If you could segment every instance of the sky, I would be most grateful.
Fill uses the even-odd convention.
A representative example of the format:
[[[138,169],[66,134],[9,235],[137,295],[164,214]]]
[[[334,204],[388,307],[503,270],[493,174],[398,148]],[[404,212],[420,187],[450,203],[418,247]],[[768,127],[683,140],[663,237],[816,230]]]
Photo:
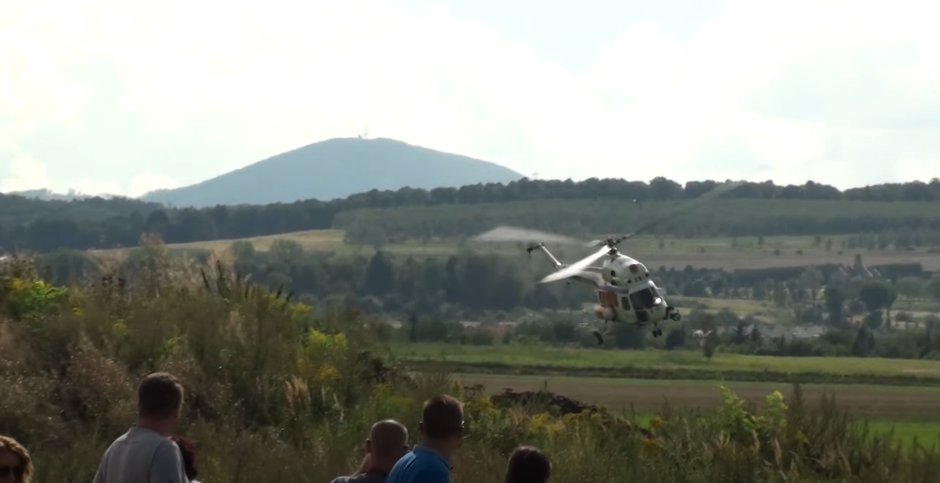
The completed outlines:
[[[530,177],[580,180],[591,177],[648,180],[661,175],[678,181],[740,179],[785,183],[824,182],[841,188],[940,177],[940,31],[935,25],[940,6],[926,1],[630,1],[473,0],[215,1],[32,0],[0,2],[0,192],[40,188],[137,196],[154,189],[189,185],[298,147],[335,137],[383,137],[496,162]]]

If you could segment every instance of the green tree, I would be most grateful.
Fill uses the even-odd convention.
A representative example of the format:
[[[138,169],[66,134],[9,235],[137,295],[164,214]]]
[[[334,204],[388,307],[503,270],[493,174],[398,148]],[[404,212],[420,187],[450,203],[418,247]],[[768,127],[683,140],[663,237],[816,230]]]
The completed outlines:
[[[844,291],[841,287],[835,286],[830,286],[825,289],[825,302],[829,317],[830,324],[837,327],[843,325],[845,321],[844,307],[846,296]]]
[[[642,349],[645,345],[645,338],[646,330],[633,324],[625,323],[618,323],[613,325],[612,332],[614,337],[615,343],[618,348],[625,349]]]
[[[303,247],[297,242],[293,240],[279,239],[274,241],[270,249],[270,252],[272,256],[281,261],[290,262],[294,262],[300,259],[304,253]]]
[[[756,322],[752,327],[750,334],[749,334],[751,342],[756,345],[760,345],[763,339],[762,335]]]
[[[383,296],[394,288],[394,267],[383,251],[377,251],[373,256],[367,267],[363,287],[367,293],[379,296]]]
[[[416,315],[412,314],[409,318],[408,322],[409,324],[409,341],[413,343],[418,341],[418,319]]]
[[[698,278],[691,283],[686,286],[684,295],[694,297],[704,297],[708,295],[708,291],[709,287],[707,281],[702,278]]]
[[[891,309],[897,297],[897,292],[893,286],[887,282],[879,280],[870,280],[862,283],[859,289],[859,297],[871,314],[876,313],[880,314],[883,309],[887,312],[886,321],[890,324],[891,319],[890,314]]]
[[[243,241],[237,241],[232,244],[231,248],[236,260],[242,261],[246,261],[255,256],[256,252],[254,245],[251,242],[242,240]]]
[[[931,278],[927,284],[926,289],[929,295],[935,299],[936,301],[940,302],[940,273],[935,273]]]
[[[867,325],[862,324],[857,331],[853,344],[852,351],[853,355],[860,357],[864,357],[872,354],[876,344],[874,335]]]
[[[748,339],[748,335],[746,329],[746,325],[743,321],[739,321],[736,326],[733,334],[732,339],[733,344],[738,345],[744,344]]]
[[[922,298],[924,294],[925,284],[921,279],[914,277],[906,277],[899,280],[896,285],[898,293],[906,298],[915,299]]]
[[[708,359],[712,358],[717,349],[719,342],[719,337],[715,331],[709,331],[702,344],[703,355]]]
[[[675,328],[668,333],[665,342],[665,348],[668,350],[672,350],[678,348],[680,348],[685,345],[685,339],[686,335],[684,330],[681,328]]]
[[[800,282],[801,288],[809,294],[814,309],[816,308],[817,296],[823,281],[823,277],[819,270],[813,267],[808,267],[801,275]]]

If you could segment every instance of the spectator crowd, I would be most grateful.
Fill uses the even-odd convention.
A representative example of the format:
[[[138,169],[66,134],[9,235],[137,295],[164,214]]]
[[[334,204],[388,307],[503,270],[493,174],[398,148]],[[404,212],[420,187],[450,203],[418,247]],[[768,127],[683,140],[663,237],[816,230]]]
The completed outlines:
[[[153,373],[144,378],[137,390],[137,422],[128,431],[115,439],[102,456],[92,483],[199,483],[194,442],[175,433],[181,421],[185,389],[177,378],[168,373]],[[452,457],[460,448],[464,433],[463,408],[461,402],[447,395],[440,395],[425,402],[420,423],[420,442],[412,447],[407,426],[395,420],[377,421],[364,442],[365,455],[358,469],[350,475],[337,477],[330,483],[451,483]],[[505,483],[547,483],[551,472],[551,465],[547,457],[537,448],[523,446],[515,449],[509,458],[504,477]],[[12,438],[0,435],[0,483],[31,483],[34,471],[34,465],[28,450]]]

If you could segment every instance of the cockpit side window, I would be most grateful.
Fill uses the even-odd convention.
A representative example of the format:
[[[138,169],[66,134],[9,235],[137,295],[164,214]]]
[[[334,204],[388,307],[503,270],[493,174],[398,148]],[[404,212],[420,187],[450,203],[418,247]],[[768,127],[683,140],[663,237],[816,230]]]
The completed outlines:
[[[625,297],[621,297],[621,304],[622,308],[626,310],[630,310],[631,309],[631,305],[629,300],[628,297],[624,296]]]
[[[634,293],[630,295],[630,299],[634,307],[639,308],[651,308],[657,305],[657,297],[652,288],[648,288]]]

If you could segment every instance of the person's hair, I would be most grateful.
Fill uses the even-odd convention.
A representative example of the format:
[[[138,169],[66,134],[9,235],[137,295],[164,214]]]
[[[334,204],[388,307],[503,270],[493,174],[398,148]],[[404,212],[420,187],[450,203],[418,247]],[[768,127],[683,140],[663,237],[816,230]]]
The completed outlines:
[[[161,420],[169,418],[178,412],[183,402],[183,388],[177,378],[170,374],[161,372],[151,374],[145,377],[138,388],[138,413],[140,417]]]
[[[196,457],[195,444],[191,439],[177,435],[170,437],[177,445],[180,449],[186,475],[189,480],[195,480],[198,476],[198,471],[196,467]]]
[[[452,397],[447,395],[441,395],[428,400],[423,407],[422,425],[425,433],[428,438],[435,439],[442,439],[462,435],[463,431],[463,410],[462,405],[459,401]]]
[[[31,481],[34,469],[31,457],[29,453],[24,446],[14,439],[10,437],[0,435],[0,451],[8,451],[14,454],[19,460],[19,464],[17,478],[17,483],[28,483]]]
[[[508,462],[505,481],[507,483],[544,483],[548,481],[551,471],[551,465],[546,455],[536,448],[528,446],[522,446],[515,449],[511,455]]]
[[[377,455],[384,456],[393,456],[398,454],[408,445],[408,430],[404,425],[394,420],[384,420],[376,423],[371,427],[370,436],[371,448]]]

